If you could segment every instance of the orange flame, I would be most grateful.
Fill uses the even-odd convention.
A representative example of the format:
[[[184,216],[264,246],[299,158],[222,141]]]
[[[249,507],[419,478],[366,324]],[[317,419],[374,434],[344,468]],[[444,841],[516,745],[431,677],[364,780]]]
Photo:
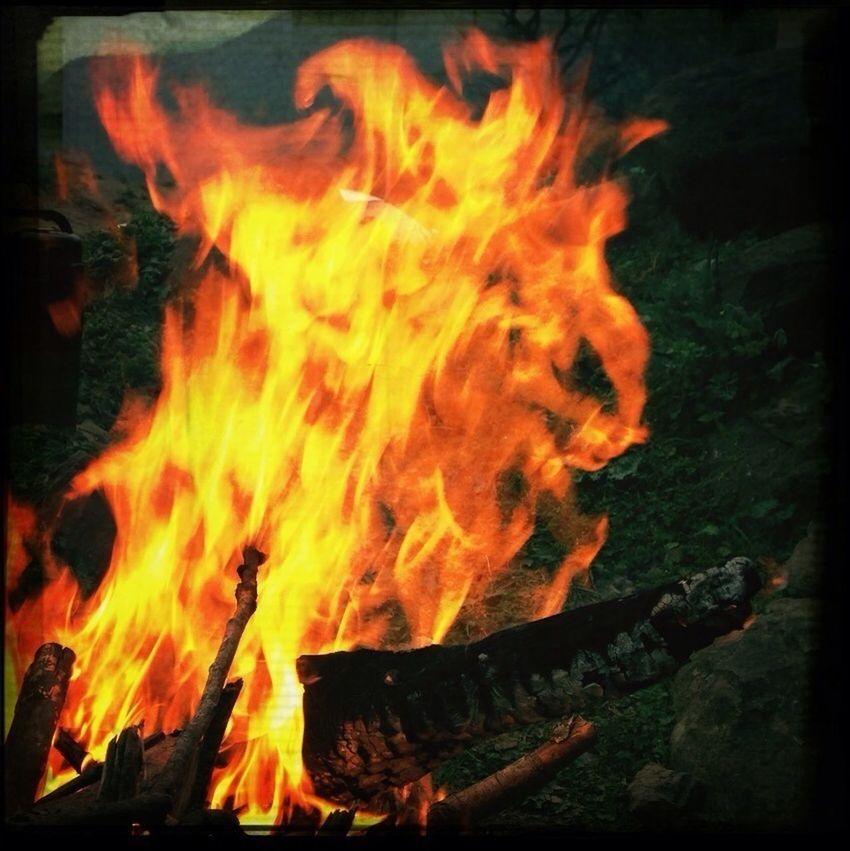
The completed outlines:
[[[444,51],[451,90],[428,81],[401,48],[368,40],[340,42],[307,60],[296,74],[295,101],[304,110],[327,85],[344,109],[320,108],[288,126],[249,128],[211,104],[202,88],[176,88],[174,114],[159,104],[157,71],[142,57],[117,58],[96,76],[96,107],[119,155],[143,168],[153,205],[229,259],[229,271],[208,271],[187,317],[176,303],[166,313],[162,353],[163,391],[153,408],[137,417],[129,434],[75,479],[71,496],[103,488],[119,527],[108,575],[91,600],[69,604],[68,587],[56,582],[41,595],[45,633],[74,647],[79,659],[63,722],[99,757],[115,730],[144,718],[147,729],[177,727],[193,712],[232,605],[235,564],[246,541],[271,555],[261,570],[259,607],[244,635],[232,673],[246,680],[226,741],[229,763],[216,775],[213,805],[233,796],[249,823],[276,823],[295,803],[312,800],[299,755],[304,722],[294,662],[298,655],[386,643],[418,646],[443,640],[465,604],[480,597],[530,537],[540,499],[560,504],[561,530],[574,546],[528,618],[559,610],[573,576],[586,568],[605,540],[606,519],[581,517],[574,503],[570,469],[595,470],[648,435],[641,422],[648,337],[631,304],[614,290],[603,255],[605,240],[625,227],[626,194],[614,181],[577,185],[576,159],[588,122],[577,95],[562,88],[550,40],[507,47],[474,31]],[[585,393],[567,378],[582,342],[596,351],[617,395],[615,408]],[[465,74],[480,68],[506,78],[478,119],[460,95]],[[521,483],[507,508],[498,493],[506,470]],[[17,665],[35,648],[16,638]],[[650,130],[629,126],[625,145]],[[26,606],[13,616],[15,630],[32,611]],[[168,189],[157,178],[169,171]]]

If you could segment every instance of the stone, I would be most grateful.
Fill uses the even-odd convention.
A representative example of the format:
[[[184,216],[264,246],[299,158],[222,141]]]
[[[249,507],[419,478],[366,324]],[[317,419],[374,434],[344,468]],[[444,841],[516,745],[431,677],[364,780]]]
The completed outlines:
[[[746,630],[734,632],[694,655],[675,677],[673,691],[676,722],[671,737],[670,768],[692,774],[706,789],[700,813],[706,823],[720,829],[791,829],[804,827],[811,815],[815,760],[815,749],[809,678],[817,647],[818,606],[814,600],[785,598],[773,599]]]
[[[701,788],[691,775],[687,773],[674,771],[657,763],[649,763],[639,770],[628,787],[629,812],[643,823],[657,828],[679,826],[691,820],[700,798]]]
[[[813,523],[808,526],[807,536],[798,543],[783,568],[786,579],[785,594],[791,597],[815,597],[819,594],[822,577],[824,550],[824,539],[825,531],[823,526]]]
[[[829,314],[827,300],[833,279],[825,229],[817,223],[793,229],[757,242],[739,255],[733,264],[725,265],[720,257],[720,284],[725,298],[735,300],[761,316],[767,333],[772,336],[781,331],[785,338],[788,351],[799,357],[806,357],[816,351],[823,351],[828,335]]]

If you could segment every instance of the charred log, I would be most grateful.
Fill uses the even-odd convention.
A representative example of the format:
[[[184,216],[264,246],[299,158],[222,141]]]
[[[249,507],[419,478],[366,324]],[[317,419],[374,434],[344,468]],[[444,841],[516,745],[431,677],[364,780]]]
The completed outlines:
[[[36,806],[46,805],[76,793],[96,783],[101,779],[103,771],[103,762],[93,761],[84,767],[78,776],[37,801]],[[159,731],[144,738],[144,752],[148,751],[165,739],[165,732]]]
[[[738,558],[683,580],[625,598],[595,604],[502,631],[472,645],[434,646],[403,652],[360,650],[299,658],[298,674],[304,686],[305,731],[302,755],[318,794],[348,805],[356,801],[376,801],[394,788],[416,780],[473,741],[534,721],[571,715],[602,695],[612,698],[649,685],[676,671],[693,653],[729,631],[740,628],[751,612],[751,600],[761,583],[750,560]]]
[[[317,832],[317,836],[343,836],[347,834],[353,823],[356,813],[356,807],[349,810],[333,810],[327,817]]]
[[[108,744],[98,796],[101,802],[113,802],[131,798],[138,793],[143,770],[144,758],[144,746],[139,726],[132,726],[123,730],[117,738],[113,738]]]
[[[428,831],[468,829],[482,818],[520,801],[547,783],[564,767],[590,748],[596,739],[593,725],[577,717],[556,726],[549,740],[538,748],[475,784],[436,803],[428,810]]]
[[[48,643],[39,648],[25,675],[15,707],[14,715],[4,747],[5,769],[5,803],[7,815],[12,815],[33,803],[46,768],[50,748],[65,699],[75,657],[73,651],[58,644]]]
[[[97,781],[103,776],[104,763],[94,763],[86,767],[81,775],[48,795],[38,800],[31,810],[17,819],[17,823],[41,825],[74,824],[86,824],[90,818],[96,824],[101,810],[106,813],[106,824],[116,814],[124,811],[120,805],[143,796],[148,786],[156,782],[176,747],[181,732],[177,731],[169,735],[159,733],[145,739],[143,752],[145,781],[142,785],[140,794],[124,801],[104,801],[99,797],[100,785]]]
[[[68,730],[60,728],[54,742],[54,747],[77,772],[79,775],[83,770],[83,763],[89,755],[84,746],[74,738]]]

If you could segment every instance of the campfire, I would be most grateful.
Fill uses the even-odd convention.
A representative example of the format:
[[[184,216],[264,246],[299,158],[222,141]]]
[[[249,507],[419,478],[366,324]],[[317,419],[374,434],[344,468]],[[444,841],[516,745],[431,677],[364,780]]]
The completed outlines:
[[[593,155],[609,163],[665,126],[656,120],[606,121],[584,103],[581,81],[563,84],[550,39],[506,45],[473,31],[444,48],[446,86],[427,79],[400,47],[368,40],[338,42],[300,65],[292,96],[303,117],[282,126],[248,126],[218,106],[201,86],[172,86],[143,55],[98,60],[92,75],[97,111],[117,154],[143,170],[151,203],[196,243],[200,284],[167,307],[162,338],[162,390],[150,407],[126,400],[123,437],[76,477],[47,520],[25,506],[13,506],[7,581],[11,589],[36,552],[52,579],[40,593],[7,610],[7,643],[19,704],[7,743],[7,801],[22,824],[117,823],[142,829],[222,810],[246,825],[288,825],[306,818],[346,831],[356,810],[374,820],[418,805],[432,825],[459,825],[499,805],[504,788],[525,788],[592,745],[593,728],[575,715],[584,705],[656,682],[714,638],[745,623],[759,578],[743,558],[637,596],[562,612],[572,580],[586,570],[606,539],[607,519],[579,512],[572,473],[597,470],[649,436],[642,419],[649,338],[635,310],[612,281],[604,257],[605,241],[626,227],[627,188],[603,170],[592,181],[580,176]],[[473,741],[543,718],[567,718],[551,742],[491,784],[439,802],[423,781],[431,770]],[[117,525],[109,571],[88,598],[49,544],[63,510],[94,495],[105,496]],[[543,506],[554,507],[564,561],[493,620],[483,601],[510,574]],[[611,386],[606,398],[581,386],[573,367],[586,349],[596,354]],[[483,105],[468,92],[475,75],[500,80]]]

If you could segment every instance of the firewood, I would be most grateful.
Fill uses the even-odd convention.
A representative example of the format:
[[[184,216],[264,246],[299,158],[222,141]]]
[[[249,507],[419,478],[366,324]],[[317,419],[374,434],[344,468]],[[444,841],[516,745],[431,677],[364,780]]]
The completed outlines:
[[[7,816],[29,807],[34,801],[46,767],[51,745],[66,695],[75,655],[72,650],[55,643],[47,643],[39,648],[24,677],[16,703],[13,718],[4,747],[5,771],[5,804]]]
[[[144,748],[140,727],[135,725],[124,729],[117,738],[113,738],[108,744],[98,796],[99,801],[112,802],[131,798],[138,793],[143,769],[144,755]]]
[[[353,823],[357,809],[356,807],[349,810],[333,810],[327,817],[317,832],[317,836],[333,836],[346,835],[350,829]]]
[[[387,797],[392,789],[414,781],[472,742],[536,720],[569,716],[602,696],[615,697],[651,684],[676,671],[695,651],[743,624],[751,611],[750,601],[761,585],[758,573],[750,560],[739,558],[680,581],[628,597],[594,604],[501,631],[471,645],[433,646],[402,652],[363,650],[301,657],[296,664],[304,690],[305,732],[303,746],[304,761],[318,795],[349,806],[357,799],[368,806]]]
[[[430,806],[427,823],[428,831],[468,829],[481,819],[514,803],[518,803],[551,780],[560,770],[590,748],[594,743],[596,734],[593,725],[578,716],[556,726],[549,740],[540,747],[462,791],[453,794]]]
[[[197,750],[215,715],[223,688],[243,632],[257,605],[257,569],[266,559],[265,555],[252,547],[246,547],[243,553],[244,562],[237,570],[240,579],[235,594],[237,603],[236,610],[226,625],[225,633],[217,654],[209,669],[208,677],[197,710],[180,737],[177,746],[156,785],[156,790],[171,796],[173,802],[172,813],[177,818],[184,811],[193,782],[186,783],[186,777]]]
[[[207,801],[207,794],[215,765],[232,711],[243,686],[243,679],[237,679],[224,686],[221,691],[218,703],[200,747],[194,785],[188,801],[188,810],[203,808]]]
[[[103,763],[93,760],[83,768],[78,777],[74,778],[36,801],[36,806],[52,803],[62,798],[72,795],[102,779]],[[165,732],[157,731],[143,740],[145,754],[165,739]]]
[[[83,763],[89,755],[88,752],[82,744],[76,740],[70,732],[64,728],[60,728],[53,744],[54,747],[77,772],[79,775],[83,770]]]
[[[244,549],[244,562],[238,569],[240,580],[236,589],[236,610],[228,622],[217,654],[209,669],[208,677],[196,712],[180,735],[168,737],[162,743],[171,742],[170,754],[162,769],[144,780],[138,795],[116,802],[93,801],[84,789],[66,801],[60,801],[53,807],[44,807],[17,822],[39,826],[92,824],[128,826],[133,823],[148,825],[162,824],[169,815],[178,820],[183,813],[194,782],[198,749],[215,715],[226,679],[243,631],[257,604],[257,569],[266,556],[251,547]]]

